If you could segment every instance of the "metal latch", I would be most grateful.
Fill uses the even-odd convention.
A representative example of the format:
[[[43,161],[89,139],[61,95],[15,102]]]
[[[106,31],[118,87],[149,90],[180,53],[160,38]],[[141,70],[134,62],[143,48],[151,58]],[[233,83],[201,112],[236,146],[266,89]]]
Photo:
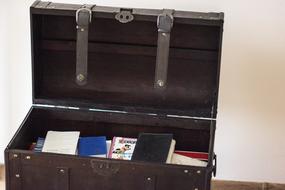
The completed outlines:
[[[159,15],[157,19],[158,36],[157,47],[156,67],[155,72],[155,78],[154,87],[157,89],[162,89],[166,88],[167,77],[168,63],[169,56],[170,38],[170,33],[173,26],[174,18],[173,16],[174,10],[164,9],[162,14]]]
[[[134,18],[133,13],[132,15],[132,10],[126,9],[122,9],[120,12],[115,15],[115,19],[122,23],[126,23],[131,22]]]

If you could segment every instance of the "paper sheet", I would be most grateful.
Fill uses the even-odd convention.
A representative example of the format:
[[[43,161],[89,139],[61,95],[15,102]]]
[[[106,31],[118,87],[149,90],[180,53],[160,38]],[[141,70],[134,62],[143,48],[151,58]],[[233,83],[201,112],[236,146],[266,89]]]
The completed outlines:
[[[201,161],[197,159],[195,159],[181,155],[174,153],[172,157],[172,161],[171,162],[172,164],[185,165],[194,166],[205,167],[207,166],[207,162]]]

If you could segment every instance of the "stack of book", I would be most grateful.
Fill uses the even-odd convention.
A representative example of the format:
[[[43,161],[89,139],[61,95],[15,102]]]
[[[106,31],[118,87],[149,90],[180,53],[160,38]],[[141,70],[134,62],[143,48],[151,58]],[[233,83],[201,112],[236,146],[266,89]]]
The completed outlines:
[[[80,131],[66,131],[62,132],[58,131],[48,131],[48,132],[45,138],[39,137],[36,143],[32,143],[30,150],[37,152],[44,152],[75,155],[84,156],[117,159],[138,161],[186,165],[207,167],[208,154],[197,152],[175,150],[176,141],[173,138],[173,134],[155,133],[143,133],[139,134],[138,138],[116,137],[109,141],[105,136],[98,136],[80,137]]]

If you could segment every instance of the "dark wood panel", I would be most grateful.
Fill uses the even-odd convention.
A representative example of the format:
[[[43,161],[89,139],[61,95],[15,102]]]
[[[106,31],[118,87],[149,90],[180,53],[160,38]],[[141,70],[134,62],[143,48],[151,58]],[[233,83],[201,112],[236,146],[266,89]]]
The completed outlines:
[[[263,183],[247,182],[238,181],[240,182],[227,181],[215,180],[214,180],[212,182],[212,190],[285,190],[285,184]],[[4,165],[0,165],[0,190],[4,190],[5,185],[4,180],[5,182],[4,174],[5,170],[4,169]]]
[[[71,188],[68,189],[92,189],[95,187],[101,187],[98,189],[103,189],[110,190],[117,189],[121,190],[126,189],[137,189],[141,190],[146,189],[145,183],[149,183],[148,177],[152,180],[153,186],[151,189],[160,189],[171,190],[177,186],[181,190],[193,189],[196,187],[200,189],[204,189],[204,177],[208,171],[208,168],[161,164],[157,164],[142,162],[134,162],[122,160],[92,158],[84,157],[77,157],[65,155],[47,154],[24,153],[23,156],[29,155],[31,159],[23,159],[22,164],[25,170],[22,171],[23,177],[22,181],[26,184],[26,188],[34,189],[33,184],[29,182],[32,180],[36,181],[35,184],[40,183],[43,177],[43,173],[49,179],[50,185],[54,185],[53,189],[61,189],[58,186],[57,180],[60,175],[60,170],[56,171],[57,167],[65,168],[68,173],[69,177],[65,179]],[[49,170],[42,173],[41,169]],[[48,189],[44,185],[42,189]]]
[[[94,42],[100,42],[119,43],[141,45],[157,46],[157,27],[156,23],[144,21],[135,21],[125,24],[123,24],[114,19],[107,19],[99,18],[94,20],[89,27],[89,41]],[[182,24],[174,24],[171,34],[171,39],[170,46],[178,48],[186,48],[210,50],[218,50],[219,46],[219,39],[220,27],[216,26],[205,26]],[[42,39],[51,40],[76,40],[76,24],[75,19],[71,17],[55,16],[42,16]]]
[[[157,46],[144,46],[134,45],[122,44],[106,43],[90,42],[88,49],[89,53],[109,53],[118,54],[135,55],[139,55],[156,57],[157,50]],[[181,59],[185,59],[205,61],[217,61],[218,56],[218,52],[216,51],[198,50],[192,49],[174,48],[170,48],[170,54],[169,56],[171,60],[176,58]],[[72,41],[66,40],[67,41],[53,40],[41,40],[41,49],[45,50],[58,51],[76,51],[76,41]]]
[[[147,56],[107,53],[93,53],[89,55],[88,74],[88,83],[84,86],[78,86],[75,81],[75,52],[65,51],[42,51],[41,56],[41,64],[34,65],[36,69],[41,69],[43,73],[42,79],[34,80],[35,86],[38,87],[37,92],[34,97],[36,99],[70,100],[69,106],[77,101],[85,102],[90,102],[91,107],[97,104],[102,104],[125,107],[129,106],[144,107],[152,108],[158,110],[165,110],[170,109],[184,111],[185,116],[191,113],[195,113],[191,116],[200,116],[211,117],[212,107],[215,95],[216,82],[216,61],[210,61],[192,60],[190,65],[190,61],[186,59],[170,59],[168,78],[168,85],[165,91],[156,91],[154,88],[155,57]],[[198,111],[204,109],[204,114]]]
[[[55,103],[62,102],[67,105],[82,106],[81,102],[90,107],[94,106],[110,110],[110,105],[117,109],[130,109],[130,107],[137,107],[144,112],[154,111],[160,113],[166,113],[188,115],[199,117],[215,117],[219,77],[219,62],[222,25],[201,25],[193,23],[175,23],[171,35],[169,69],[166,91],[155,91],[154,84],[157,38],[157,27],[155,22],[138,20],[125,24],[119,23],[116,19],[98,18],[94,19],[89,29],[89,43],[88,77],[87,86],[78,86],[75,81],[75,61],[76,23],[74,17],[57,15],[55,10],[49,10],[53,15],[32,14],[33,64],[33,97],[34,103]],[[201,14],[192,14],[197,18],[196,22],[216,18],[221,19],[220,14],[208,14],[214,18],[200,18]],[[177,14],[178,20],[185,16],[187,12],[181,12]],[[46,9],[40,8],[39,12]],[[71,11],[69,8],[66,12]],[[147,15],[139,15],[142,17]]]

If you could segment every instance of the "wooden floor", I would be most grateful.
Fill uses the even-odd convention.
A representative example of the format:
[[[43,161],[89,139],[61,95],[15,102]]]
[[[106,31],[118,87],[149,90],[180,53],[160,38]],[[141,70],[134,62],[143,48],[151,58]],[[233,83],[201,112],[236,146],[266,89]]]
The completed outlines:
[[[285,190],[285,184],[280,184],[262,183],[244,182],[225,181],[221,181],[215,180],[212,184],[212,189],[215,190]]]
[[[243,182],[224,181],[220,181],[216,180],[212,182],[212,190],[285,190],[285,184],[283,185],[279,184],[261,183]],[[0,165],[0,190],[5,190],[4,175],[4,166],[2,165]]]
[[[2,165],[0,165],[0,190],[5,190],[4,179],[4,166]]]

